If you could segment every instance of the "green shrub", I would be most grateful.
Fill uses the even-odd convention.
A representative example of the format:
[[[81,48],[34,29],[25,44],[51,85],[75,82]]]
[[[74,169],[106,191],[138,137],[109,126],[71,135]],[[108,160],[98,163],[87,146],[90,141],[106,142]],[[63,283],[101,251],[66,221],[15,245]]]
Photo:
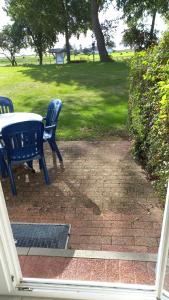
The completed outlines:
[[[159,45],[145,52],[135,54],[131,62],[130,81],[129,113],[129,121],[130,133],[133,145],[133,152],[135,156],[144,166],[148,172],[153,183],[156,187],[162,199],[165,199],[167,180],[169,177],[169,31],[167,31]]]

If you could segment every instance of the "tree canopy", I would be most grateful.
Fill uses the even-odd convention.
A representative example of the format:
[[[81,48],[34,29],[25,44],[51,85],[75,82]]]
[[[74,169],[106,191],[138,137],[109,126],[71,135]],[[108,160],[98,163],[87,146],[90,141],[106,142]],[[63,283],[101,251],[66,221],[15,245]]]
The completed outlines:
[[[8,13],[14,20],[18,21],[23,24],[24,29],[27,34],[29,43],[35,50],[39,57],[39,63],[42,64],[43,59],[43,55],[47,49],[53,46],[57,39],[56,33],[60,32],[59,23],[57,23],[57,18],[56,14],[58,7],[58,1],[48,0],[49,1],[43,0],[6,0],[6,8]]]
[[[24,33],[22,25],[19,23],[15,22],[11,25],[5,25],[0,33],[0,48],[2,51],[1,53],[6,56],[6,57],[10,62],[12,65],[13,66],[17,64],[16,62],[16,58],[15,57],[16,53],[19,53],[20,49],[25,47],[26,45],[25,33]]]
[[[6,9],[9,15],[15,20],[21,20],[27,32],[29,39],[29,44],[36,49],[35,50],[39,56],[40,65],[42,64],[43,54],[48,48],[52,47],[57,40],[57,34],[62,33],[65,35],[67,56],[67,61],[70,62],[70,49],[69,40],[72,35],[73,34],[77,36],[82,32],[85,33],[90,26],[90,5],[88,1],[84,0],[79,1],[77,0],[47,0],[6,0]]]
[[[124,46],[129,46],[136,51],[140,51],[146,49],[150,46],[150,35],[149,31],[142,26],[137,27],[133,25],[134,26],[132,26],[125,30],[124,31],[122,42],[123,42]],[[151,45],[154,44],[154,45],[157,44],[157,37],[155,33],[154,32],[153,39],[151,39]]]
[[[142,1],[138,0],[116,0],[117,2],[117,6],[118,8],[122,8],[123,10],[124,17],[127,18],[127,21],[130,21],[131,18],[134,18],[136,21],[143,16],[144,13],[146,12],[151,15],[155,12],[153,11],[155,11],[165,16],[166,16],[169,10],[169,1],[167,0],[146,0]]]
[[[65,35],[65,45],[67,56],[67,62],[70,62],[71,58],[70,53],[70,43],[69,41],[72,35],[79,37],[80,33],[86,33],[88,29],[92,29],[95,36],[101,61],[111,61],[107,51],[106,46],[114,45],[113,38],[113,23],[107,20],[102,24],[100,23],[99,16],[99,12],[110,7],[108,6],[113,3],[113,0],[41,0],[5,0],[7,13],[10,15],[15,23],[22,24],[22,32],[24,32],[27,37],[27,43],[34,48],[39,57],[39,63],[42,64],[43,60],[43,54],[56,43],[59,32]],[[136,49],[143,49],[156,42],[155,21],[157,12],[167,17],[169,9],[169,0],[147,0],[143,1],[137,0],[116,0],[117,7],[123,10],[123,17],[126,21],[128,25],[128,29],[125,31],[123,40],[126,45],[136,45]],[[145,26],[143,18],[147,14],[152,17],[151,27],[149,29]]]
[[[123,10],[123,18],[125,18],[129,28],[127,32],[125,34],[124,41],[128,35],[129,37],[129,33],[130,33],[130,37],[131,39],[132,35],[135,40],[134,33],[136,28],[140,33],[144,31],[145,37],[146,35],[145,41],[147,38],[150,40],[143,44],[145,44],[148,46],[152,44],[154,44],[154,42],[157,38],[155,34],[155,24],[156,14],[158,13],[162,15],[167,17],[169,10],[169,1],[167,0],[147,0],[143,1],[137,0],[117,0],[117,6]],[[148,29],[145,25],[143,19],[144,15],[148,15],[152,17],[151,25],[149,31],[149,35],[148,33]],[[143,28],[140,30],[139,26]]]

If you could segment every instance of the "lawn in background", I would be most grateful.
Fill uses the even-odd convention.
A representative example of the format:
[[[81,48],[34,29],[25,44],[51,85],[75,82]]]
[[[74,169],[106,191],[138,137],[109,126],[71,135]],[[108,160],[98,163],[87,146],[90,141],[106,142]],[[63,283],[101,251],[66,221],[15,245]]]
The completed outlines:
[[[25,55],[20,55],[15,57],[18,65],[27,65],[34,64],[38,65],[39,63],[38,56],[36,55],[29,55],[23,56]],[[133,51],[125,51],[119,52],[121,51],[115,51],[117,52],[112,52],[111,56],[113,60],[117,61],[121,61],[130,60],[134,53]],[[92,62],[93,60],[93,55],[88,55],[82,54],[74,55],[72,54],[71,56],[71,60],[74,61],[74,60],[78,61],[85,60],[88,62]],[[53,55],[48,53],[43,56],[43,64],[55,64],[56,62],[56,60],[54,56]],[[10,63],[8,59],[4,57],[0,57],[0,66],[10,66]],[[94,57],[94,61],[96,62],[100,61],[99,54],[95,54]],[[66,62],[66,55],[65,57],[65,64]]]
[[[127,129],[127,115],[128,109],[127,105],[128,99],[128,67],[127,63],[123,62],[103,63],[98,62],[94,63],[90,63],[72,64],[60,66],[52,65],[36,66],[0,67],[0,95],[10,97],[14,103],[15,111],[21,111],[38,113],[42,115],[46,114],[48,103],[53,98],[60,98],[63,102],[63,108],[59,118],[58,133],[59,139],[69,140],[84,139],[110,139],[115,135],[126,135]]]

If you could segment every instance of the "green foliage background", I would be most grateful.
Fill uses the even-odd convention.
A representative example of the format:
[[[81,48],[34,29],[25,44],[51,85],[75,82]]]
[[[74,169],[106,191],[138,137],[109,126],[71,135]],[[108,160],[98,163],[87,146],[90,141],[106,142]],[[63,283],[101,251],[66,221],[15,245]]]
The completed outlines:
[[[169,177],[169,30],[164,35],[162,40],[159,45],[146,52],[136,53],[131,62],[130,81],[129,113],[130,133],[133,145],[133,151],[136,158],[140,160],[150,175],[150,178],[157,189],[163,201],[165,198],[167,184],[167,180]]]

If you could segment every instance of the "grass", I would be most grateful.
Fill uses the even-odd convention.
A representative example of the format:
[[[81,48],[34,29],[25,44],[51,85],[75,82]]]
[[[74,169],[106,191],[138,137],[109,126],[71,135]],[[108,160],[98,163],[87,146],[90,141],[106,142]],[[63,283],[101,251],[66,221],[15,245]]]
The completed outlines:
[[[128,109],[127,105],[128,99],[128,84],[127,80],[128,74],[128,67],[127,63],[123,62],[103,63],[98,62],[94,63],[78,64],[73,64],[61,66],[52,65],[36,66],[0,67],[0,85],[1,95],[10,97],[14,103],[15,111],[22,111],[38,113],[45,115],[49,101],[53,98],[60,98],[63,102],[63,108],[59,118],[58,133],[59,139],[69,140],[84,139],[107,139],[118,134],[122,135],[126,134],[127,115]]]
[[[38,57],[35,55],[28,55],[24,56],[16,56],[16,60],[18,65],[27,65],[34,64],[38,65],[39,64]],[[53,56],[51,55],[44,55],[43,59],[43,63],[46,64],[55,64],[55,60]],[[0,57],[0,66],[11,66],[11,65],[8,59],[4,57]]]
[[[39,56],[33,55],[20,56],[22,55],[18,56],[16,56],[16,60],[18,65],[28,65],[33,64],[37,65],[39,64],[38,57]],[[128,60],[132,57],[134,53],[133,51],[129,51],[121,52],[117,51],[112,53],[111,56],[113,60],[118,61]],[[74,55],[72,53],[71,58],[72,61],[77,60],[85,60],[89,62],[92,62],[93,60],[93,55],[86,55],[82,54]],[[56,62],[56,61],[52,54],[47,54],[43,56],[43,64],[55,64]],[[10,63],[8,59],[4,57],[0,57],[0,66],[10,66]],[[96,62],[100,61],[99,54],[95,54],[94,58],[95,62]],[[65,64],[66,62],[66,55],[65,57]]]

